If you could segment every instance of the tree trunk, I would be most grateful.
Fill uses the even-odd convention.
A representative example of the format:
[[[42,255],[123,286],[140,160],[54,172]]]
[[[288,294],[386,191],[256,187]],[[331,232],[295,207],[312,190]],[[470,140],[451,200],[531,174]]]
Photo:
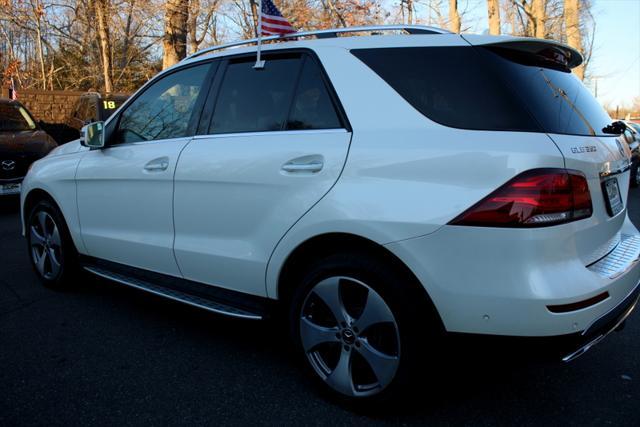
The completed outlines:
[[[188,8],[189,4],[188,0],[167,0],[165,7],[163,46],[163,70],[177,63],[186,56],[187,34],[187,22],[189,13]]]
[[[332,0],[326,0],[326,4],[328,8],[338,19],[342,27],[347,27],[347,24],[345,18],[337,8]]]
[[[458,10],[457,0],[449,0],[449,20],[450,30],[455,33],[460,33],[461,29],[461,23],[460,16]]]
[[[44,55],[43,51],[42,32],[42,23],[41,18],[44,12],[41,5],[37,2],[31,1],[30,3],[34,16],[34,20],[36,32],[36,50],[38,58],[40,68],[42,89],[46,90],[47,81],[45,67]]]
[[[534,37],[544,39],[546,35],[546,0],[532,0],[532,12],[535,30]]]
[[[111,45],[109,32],[108,13],[108,0],[96,0],[94,4],[95,8],[98,31],[104,83],[104,89],[107,94],[113,92],[112,73],[112,64]]]
[[[190,5],[189,15],[187,21],[188,35],[188,39],[191,52],[195,52],[198,50],[199,44],[197,36],[197,19],[200,12],[200,0],[190,0]]]
[[[499,0],[487,0],[488,12],[489,29],[489,33],[493,35],[499,35],[501,32],[500,11],[500,7]]]
[[[250,0],[250,5],[252,13],[252,19],[254,26],[254,28],[255,36],[258,37],[258,23],[259,13],[258,9],[257,2],[256,0]]]
[[[407,14],[407,22],[410,26],[411,25],[414,23],[413,20],[413,10],[414,6],[413,4],[413,0],[406,0]]]
[[[567,44],[581,53],[583,50],[580,29],[579,0],[564,0],[564,8],[565,30],[567,40]],[[582,80],[584,79],[584,64],[581,65],[573,69],[574,73]]]
[[[36,33],[36,37],[37,37],[36,41],[37,53],[40,66],[41,75],[42,83],[42,88],[46,90],[46,85],[47,81],[46,77],[44,56],[43,51],[42,37],[41,30],[40,22],[39,18],[37,22]]]
[[[124,38],[122,51],[120,61],[120,69],[123,70],[127,66],[128,62],[129,47],[131,42],[131,28],[133,16],[135,5],[135,0],[131,0],[128,7],[127,16],[124,34]]]

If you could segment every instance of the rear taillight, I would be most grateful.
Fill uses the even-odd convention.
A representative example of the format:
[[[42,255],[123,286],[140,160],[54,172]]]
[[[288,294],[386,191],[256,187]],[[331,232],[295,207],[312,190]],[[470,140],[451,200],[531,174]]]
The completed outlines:
[[[450,222],[450,225],[482,226],[487,227],[539,227],[559,224],[586,218],[592,216],[592,204],[588,185],[585,175],[578,171],[561,169],[535,169],[520,174]]]

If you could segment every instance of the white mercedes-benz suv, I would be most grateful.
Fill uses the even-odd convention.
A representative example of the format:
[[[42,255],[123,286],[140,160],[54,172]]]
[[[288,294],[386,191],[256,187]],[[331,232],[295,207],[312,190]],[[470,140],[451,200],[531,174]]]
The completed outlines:
[[[425,356],[422,344],[450,332],[513,337],[562,337],[574,343],[564,360],[575,358],[623,323],[638,301],[640,235],[627,216],[630,150],[620,139],[623,128],[611,119],[570,70],[583,61],[578,51],[549,40],[456,34],[428,27],[398,26],[331,30],[299,34],[262,45],[265,67],[256,67],[255,40],[200,51],[149,81],[105,122],[86,126],[81,140],[58,148],[31,167],[21,193],[23,228],[34,269],[45,284],[56,288],[73,282],[75,273],[85,270],[116,282],[209,310],[243,318],[259,319],[278,311],[286,314],[295,343],[317,383],[348,400],[371,400],[395,394],[407,384]]]

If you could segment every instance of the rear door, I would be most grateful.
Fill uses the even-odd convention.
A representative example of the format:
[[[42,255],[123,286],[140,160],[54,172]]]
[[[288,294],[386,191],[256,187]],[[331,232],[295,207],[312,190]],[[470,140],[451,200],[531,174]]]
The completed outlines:
[[[329,191],[340,175],[347,155],[351,135],[338,103],[317,59],[306,53],[289,53],[266,57],[266,67],[261,70],[254,70],[255,56],[235,58],[223,63],[213,86],[205,115],[200,134],[182,151],[175,175],[174,216],[176,234],[174,250],[180,268],[185,278],[257,295],[265,295],[265,271],[270,256],[278,241],[295,222]]]

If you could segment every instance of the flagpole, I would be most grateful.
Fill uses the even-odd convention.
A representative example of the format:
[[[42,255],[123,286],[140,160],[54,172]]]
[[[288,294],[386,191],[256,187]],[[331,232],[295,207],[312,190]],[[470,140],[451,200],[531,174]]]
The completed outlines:
[[[265,60],[261,60],[262,28],[262,0],[259,0],[259,6],[258,4],[259,9],[258,22],[258,31],[257,54],[257,59],[255,64],[253,68],[256,69],[263,69],[265,64]]]

